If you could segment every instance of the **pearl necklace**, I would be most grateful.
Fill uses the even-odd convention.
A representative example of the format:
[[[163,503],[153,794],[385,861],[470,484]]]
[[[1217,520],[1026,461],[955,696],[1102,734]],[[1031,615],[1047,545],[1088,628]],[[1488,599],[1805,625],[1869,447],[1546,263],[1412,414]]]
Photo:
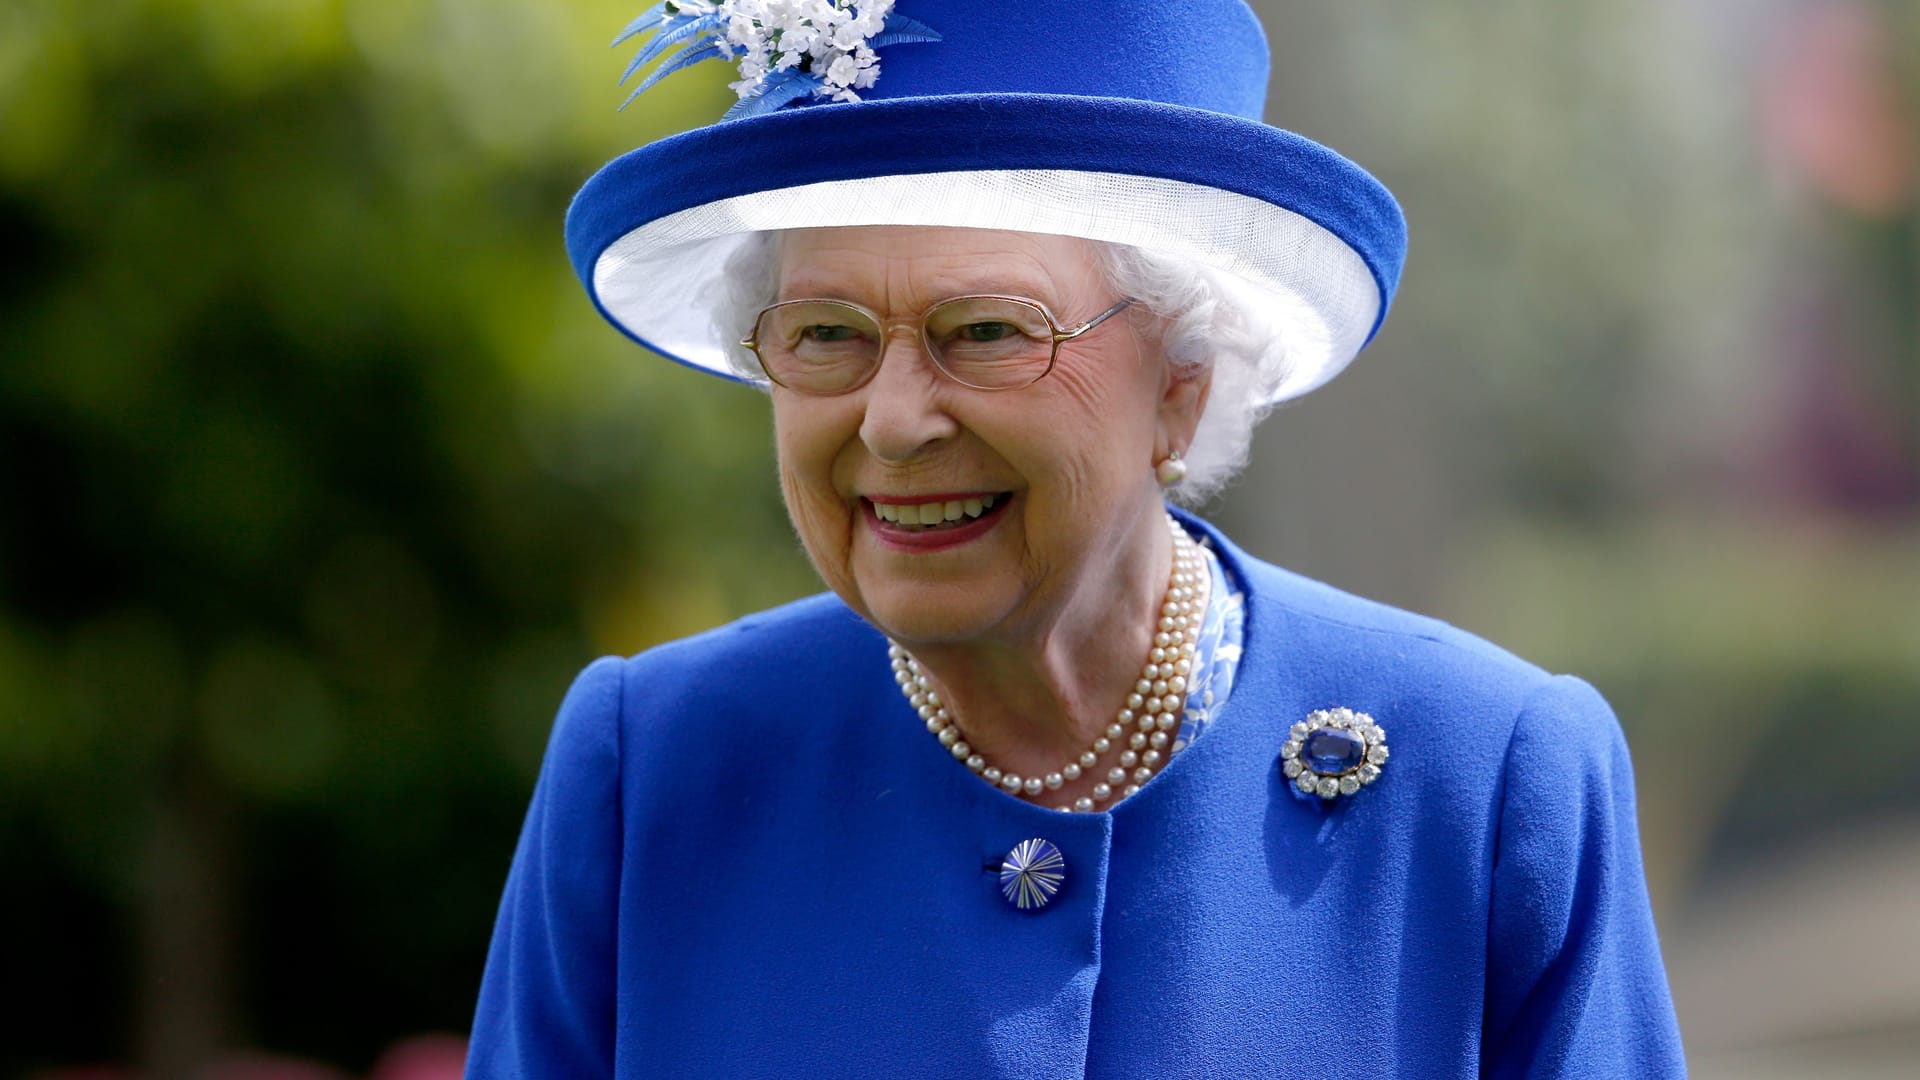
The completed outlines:
[[[991,765],[965,741],[953,717],[918,664],[901,646],[889,640],[889,657],[897,683],[930,732],[976,775],[1012,795],[1034,798],[1096,772],[1102,759],[1116,746],[1123,746],[1103,781],[1062,809],[1090,813],[1102,804],[1134,795],[1180,747],[1174,741],[1184,714],[1188,677],[1192,674],[1210,581],[1203,553],[1172,516],[1167,517],[1174,544],[1173,566],[1149,656],[1140,677],[1109,725],[1078,757],[1041,776],[1023,777]]]

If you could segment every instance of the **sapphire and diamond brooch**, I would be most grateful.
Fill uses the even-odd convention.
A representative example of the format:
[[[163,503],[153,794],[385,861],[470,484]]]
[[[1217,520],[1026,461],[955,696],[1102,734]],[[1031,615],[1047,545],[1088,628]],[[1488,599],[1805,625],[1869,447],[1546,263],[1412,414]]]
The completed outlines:
[[[1282,773],[1303,792],[1329,800],[1342,795],[1351,795],[1378,778],[1389,754],[1384,731],[1368,714],[1342,707],[1314,712],[1291,727],[1289,738],[1280,751]]]

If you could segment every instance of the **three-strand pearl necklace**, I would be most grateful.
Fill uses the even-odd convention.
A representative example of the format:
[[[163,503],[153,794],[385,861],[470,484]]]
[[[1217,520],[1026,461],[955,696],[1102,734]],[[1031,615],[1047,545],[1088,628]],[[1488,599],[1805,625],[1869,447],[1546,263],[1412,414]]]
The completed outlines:
[[[1173,567],[1148,658],[1138,679],[1114,718],[1078,757],[1041,776],[1021,776],[992,765],[964,739],[953,717],[926,674],[904,648],[890,641],[889,654],[896,681],[931,733],[971,771],[1010,794],[1034,799],[1098,771],[1108,754],[1119,748],[1116,758],[1090,792],[1057,809],[1089,812],[1132,795],[1181,747],[1175,742],[1182,719],[1210,582],[1203,552],[1170,515],[1168,521],[1174,544]]]

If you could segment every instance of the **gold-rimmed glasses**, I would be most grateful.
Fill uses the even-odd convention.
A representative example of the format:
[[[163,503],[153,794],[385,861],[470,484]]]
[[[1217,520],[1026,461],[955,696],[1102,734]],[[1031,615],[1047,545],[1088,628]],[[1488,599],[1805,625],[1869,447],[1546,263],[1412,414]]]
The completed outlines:
[[[825,396],[852,392],[867,383],[879,369],[888,338],[896,327],[917,327],[927,354],[942,373],[963,386],[988,392],[1029,387],[1052,371],[1062,345],[1096,327],[1134,302],[1126,297],[1085,323],[1065,328],[1040,301],[1006,295],[967,295],[940,301],[916,318],[884,319],[865,307],[847,301],[821,298],[781,301],[762,310],[743,345],[753,351],[770,381],[800,393]]]

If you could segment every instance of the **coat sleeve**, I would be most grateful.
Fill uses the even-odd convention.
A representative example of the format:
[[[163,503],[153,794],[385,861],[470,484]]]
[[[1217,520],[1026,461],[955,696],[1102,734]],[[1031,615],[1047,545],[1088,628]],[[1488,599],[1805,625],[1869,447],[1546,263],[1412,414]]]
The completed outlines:
[[[623,662],[610,658],[595,662],[576,679],[559,712],[501,901],[474,1020],[466,1072],[468,1080],[567,1078],[612,1077],[616,964],[616,909],[622,841],[619,782],[619,727]]]
[[[1629,758],[1617,721],[1602,697],[1579,679],[1559,675],[1533,694],[1518,719],[1508,751],[1493,874],[1482,1072],[1488,1078],[1661,1078],[1685,1076],[1684,1060],[1644,879]]]

